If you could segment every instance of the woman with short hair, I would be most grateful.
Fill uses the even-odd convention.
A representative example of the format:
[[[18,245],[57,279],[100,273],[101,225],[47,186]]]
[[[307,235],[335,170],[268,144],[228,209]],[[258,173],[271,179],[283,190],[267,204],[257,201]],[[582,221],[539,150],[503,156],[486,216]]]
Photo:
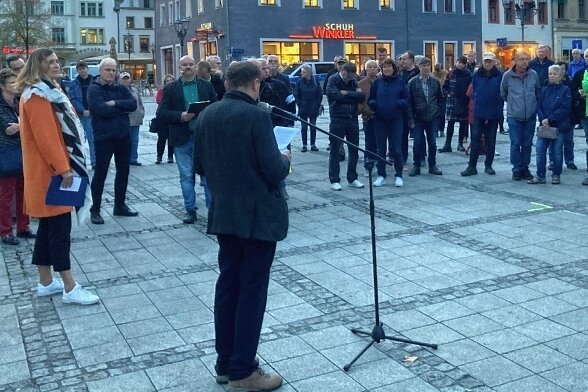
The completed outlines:
[[[301,77],[296,83],[294,87],[293,92],[298,109],[298,116],[313,125],[316,125],[316,120],[319,115],[322,99],[322,93],[319,84],[313,76],[311,65],[305,64],[301,68]],[[301,152],[308,152],[307,142],[308,132],[307,133],[308,125],[301,121],[301,134],[303,145]],[[311,151],[320,151],[316,146],[316,129],[310,126],[310,139]]]

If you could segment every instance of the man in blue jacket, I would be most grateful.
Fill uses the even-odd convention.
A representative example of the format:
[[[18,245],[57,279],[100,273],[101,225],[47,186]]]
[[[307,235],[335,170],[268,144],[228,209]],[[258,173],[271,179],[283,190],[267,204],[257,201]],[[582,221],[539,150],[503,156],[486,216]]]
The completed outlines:
[[[79,61],[76,65],[76,68],[78,75],[70,84],[68,92],[70,100],[76,111],[84,129],[89,146],[90,156],[91,168],[96,169],[96,159],[94,143],[94,138],[92,126],[92,122],[88,105],[87,96],[87,91],[93,79],[91,75],[89,75],[87,63],[83,61]]]
[[[461,172],[461,176],[469,176],[477,174],[477,163],[480,152],[481,136],[485,135],[486,146],[485,173],[489,175],[496,175],[492,165],[495,153],[496,138],[498,123],[502,117],[503,113],[504,102],[500,94],[500,87],[502,79],[502,74],[495,65],[495,56],[492,52],[483,53],[483,59],[482,66],[473,75],[472,80],[474,107],[474,122],[472,130],[470,156],[468,166],[465,170]]]
[[[88,88],[87,97],[95,139],[96,169],[91,185],[93,204],[90,211],[92,224],[105,224],[100,212],[102,194],[110,163],[113,155],[115,159],[116,172],[114,188],[115,193],[113,215],[118,216],[138,216],[137,212],[129,209],[125,202],[128,180],[131,146],[129,113],[137,109],[137,102],[133,97],[127,87],[116,82],[117,63],[113,58],[106,58],[100,62],[99,69],[100,74]]]

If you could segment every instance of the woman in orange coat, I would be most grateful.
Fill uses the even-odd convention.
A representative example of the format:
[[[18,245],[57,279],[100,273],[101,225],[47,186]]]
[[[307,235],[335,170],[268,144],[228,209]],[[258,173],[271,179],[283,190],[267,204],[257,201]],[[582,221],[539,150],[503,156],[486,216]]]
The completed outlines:
[[[83,289],[72,277],[70,258],[72,211],[79,223],[89,215],[90,197],[87,189],[85,206],[75,210],[70,206],[48,205],[45,200],[52,176],[61,176],[61,188],[71,188],[75,176],[88,177],[80,137],[84,131],[71,104],[57,83],[60,71],[59,59],[51,49],[39,49],[32,53],[16,81],[17,89],[21,92],[20,109],[21,135],[25,188],[25,211],[31,216],[39,218],[39,223],[32,261],[38,268],[40,281],[37,287],[38,296],[48,296],[63,292],[63,302],[86,305],[99,302],[99,298]],[[60,274],[62,281],[53,277],[51,267]]]

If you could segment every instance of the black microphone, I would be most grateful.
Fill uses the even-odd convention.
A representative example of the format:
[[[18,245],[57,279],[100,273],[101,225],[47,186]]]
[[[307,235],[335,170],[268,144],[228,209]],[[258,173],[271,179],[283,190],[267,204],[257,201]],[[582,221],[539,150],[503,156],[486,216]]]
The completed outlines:
[[[260,108],[268,113],[272,113],[275,107],[274,105],[271,105],[265,102],[260,102],[256,105]]]

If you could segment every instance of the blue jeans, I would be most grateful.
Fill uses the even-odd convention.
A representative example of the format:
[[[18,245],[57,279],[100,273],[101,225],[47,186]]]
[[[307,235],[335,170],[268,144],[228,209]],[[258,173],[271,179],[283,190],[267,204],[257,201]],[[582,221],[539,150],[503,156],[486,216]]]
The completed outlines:
[[[180,178],[180,183],[186,211],[191,212],[197,210],[196,203],[195,180],[195,174],[193,164],[193,156],[194,142],[193,135],[186,144],[178,146],[174,146],[174,152]]]
[[[421,167],[421,162],[424,158],[425,148],[425,142],[429,151],[428,158],[428,164],[430,168],[436,165],[436,154],[437,150],[436,143],[436,138],[438,123],[438,118],[433,119],[435,120],[427,121],[416,120],[413,134],[414,138],[413,153],[413,160],[414,166]]]
[[[573,141],[574,133],[574,129],[573,127],[567,130],[560,130],[560,132],[563,136],[563,155],[565,164],[568,165],[574,162],[574,139]],[[554,143],[551,143],[549,149],[549,161],[552,162],[554,161],[553,155]]]
[[[139,132],[139,126],[130,126],[131,149],[130,158],[130,163],[134,163],[138,162],[138,154]]]
[[[395,172],[395,177],[402,177],[403,163],[403,159],[401,143],[403,128],[403,121],[401,117],[400,118],[381,120],[376,119],[375,129],[377,153],[383,160],[377,160],[377,175],[386,178],[386,144],[387,140],[391,140],[389,149],[393,153]]]
[[[536,147],[536,155],[537,177],[541,179],[545,179],[546,173],[546,156],[548,148],[551,152],[551,157],[553,160],[553,170],[552,172],[554,176],[560,176],[562,171],[563,159],[563,141],[565,132],[560,132],[556,139],[537,138]]]
[[[91,117],[84,117],[82,114],[79,118],[85,132],[89,147],[90,155],[90,162],[92,167],[96,166],[96,158],[94,138],[92,125],[91,121]]]
[[[530,162],[532,149],[533,139],[535,132],[536,122],[535,116],[527,120],[518,120],[511,117],[506,118],[509,127],[510,145],[510,164],[511,162],[513,172],[517,171],[519,172],[528,169]]]

